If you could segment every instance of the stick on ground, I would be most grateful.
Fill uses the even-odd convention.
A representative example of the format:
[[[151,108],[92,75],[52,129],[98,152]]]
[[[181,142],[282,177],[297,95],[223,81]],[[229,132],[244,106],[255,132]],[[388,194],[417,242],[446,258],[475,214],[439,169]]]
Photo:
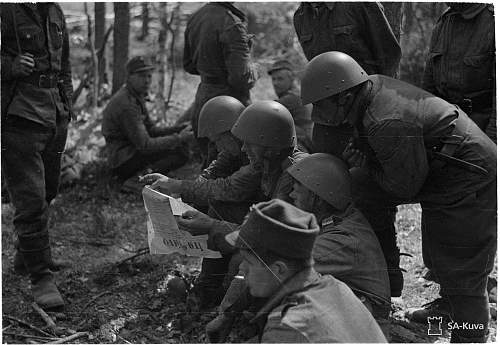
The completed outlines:
[[[41,329],[35,326],[17,318],[6,314],[5,314],[2,316],[12,321],[14,321],[22,325],[24,325],[30,328],[31,329],[36,331],[46,336],[51,337],[54,335],[48,333]]]
[[[35,302],[33,302],[32,305],[33,309],[38,312],[38,313],[42,318],[45,322],[49,328],[54,329],[56,328],[56,324],[55,323],[49,315]]]
[[[94,302],[99,298],[107,294],[109,294],[113,292],[114,290],[115,289],[111,290],[105,291],[95,296],[88,302],[87,302],[81,310],[80,313],[80,315]]]
[[[88,337],[88,332],[78,332],[74,334],[64,338],[62,338],[58,340],[51,343],[52,344],[62,344],[67,342],[71,342],[71,341],[81,337],[86,336]]]
[[[14,336],[15,337],[19,337],[30,338],[40,340],[45,340],[49,341],[58,340],[61,338],[53,337],[46,337],[38,336],[27,334],[19,334],[14,332],[4,331],[3,330],[3,334],[8,335]]]

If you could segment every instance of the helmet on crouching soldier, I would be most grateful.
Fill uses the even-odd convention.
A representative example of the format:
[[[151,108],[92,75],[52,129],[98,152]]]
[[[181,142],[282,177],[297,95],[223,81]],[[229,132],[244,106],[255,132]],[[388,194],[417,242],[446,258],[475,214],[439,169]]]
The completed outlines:
[[[239,100],[233,97],[223,95],[225,96],[218,96],[211,99],[204,104],[200,112],[198,123],[198,136],[203,137],[212,138],[225,132],[229,132],[245,107]]]
[[[250,105],[243,111],[231,130],[232,133],[243,142],[275,149],[280,149],[295,148],[297,140],[293,118],[288,109],[281,104],[275,101],[259,101]]]
[[[339,211],[344,211],[352,203],[351,186],[351,177],[347,165],[340,159],[327,153],[315,153],[303,158],[288,168],[287,171],[293,178],[314,194]]]

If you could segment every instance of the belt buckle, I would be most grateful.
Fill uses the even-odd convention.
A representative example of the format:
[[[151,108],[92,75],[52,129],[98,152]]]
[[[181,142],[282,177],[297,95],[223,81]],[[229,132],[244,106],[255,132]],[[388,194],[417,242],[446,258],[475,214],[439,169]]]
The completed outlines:
[[[48,87],[46,85],[50,84],[50,77],[48,75],[42,74],[39,76],[39,80],[38,85],[40,88],[44,88]]]

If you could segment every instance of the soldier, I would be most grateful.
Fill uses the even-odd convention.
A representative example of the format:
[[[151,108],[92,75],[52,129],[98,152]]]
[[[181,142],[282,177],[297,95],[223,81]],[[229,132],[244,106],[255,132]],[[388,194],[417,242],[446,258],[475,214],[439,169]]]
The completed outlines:
[[[353,58],[339,52],[330,52],[319,55],[308,63],[302,83],[301,94],[304,103],[313,103],[321,109],[321,117],[313,117],[312,121],[332,126],[347,122],[353,127],[353,141],[344,149],[343,158],[352,167],[358,167],[352,172],[355,197],[364,214],[377,213],[385,207],[391,208],[398,204],[420,202],[422,207],[422,251],[427,252],[443,296],[450,304],[454,322],[476,324],[476,329],[452,329],[452,342],[479,342],[487,339],[489,313],[486,292],[487,276],[492,271],[496,248],[496,145],[457,107],[423,90],[398,80],[380,75],[368,75]],[[375,228],[388,262],[396,260],[399,253],[394,232],[383,233]]]
[[[191,202],[206,200],[214,200],[218,202],[245,203],[252,203],[273,198],[278,198],[290,200],[289,195],[292,188],[292,180],[286,170],[293,162],[302,158],[305,154],[296,149],[296,137],[295,128],[291,114],[284,106],[274,101],[261,101],[252,104],[243,111],[231,130],[232,134],[243,142],[242,151],[246,153],[250,163],[228,177],[209,180],[204,179],[188,180],[177,180],[158,174],[150,174],[143,177],[142,181],[149,184],[154,188],[169,194],[180,194],[184,201]],[[193,211],[189,219],[183,219],[181,225],[199,235],[204,234],[209,234],[209,244],[210,248],[221,252],[224,257],[212,271],[203,270],[199,277],[214,276],[224,277],[222,272],[228,272],[228,266],[234,250],[224,239],[225,235],[240,224],[248,210],[248,206],[236,212],[232,209],[223,208],[217,209],[212,208],[215,219],[197,211]],[[217,292],[212,288],[213,293],[208,293],[207,305],[218,305],[223,295],[223,291],[220,287],[222,279],[219,279]]]
[[[240,101],[233,97],[229,96],[217,96],[208,101],[202,108],[200,113],[198,125],[198,138],[207,138],[217,149],[217,158],[202,172],[201,177],[208,179],[212,179],[228,177],[243,166],[248,164],[248,158],[241,150],[242,142],[231,133],[231,129],[245,107]]]
[[[246,106],[250,103],[250,90],[255,82],[254,71],[250,64],[250,51],[251,41],[247,31],[246,16],[231,3],[215,2],[206,4],[198,10],[190,17],[185,30],[184,57],[184,68],[189,74],[200,75],[201,81],[196,92],[194,108],[191,115],[192,127],[201,149],[203,158],[207,159],[208,144],[207,140],[199,139],[197,133],[199,112],[207,100],[219,95],[227,95],[237,98]]]
[[[493,10],[493,4],[469,3],[447,3],[450,7],[439,19],[433,31],[429,53],[424,74],[423,85],[424,89],[449,102],[460,106],[478,126],[496,143],[496,136],[495,47],[495,22]]]
[[[310,343],[387,342],[372,316],[346,285],[330,275],[320,276],[312,266],[314,262],[312,252],[315,239],[319,229],[314,215],[303,211],[281,200],[275,200],[259,203],[252,208],[246,220],[239,230],[227,235],[227,242],[240,249],[243,260],[241,267],[251,295],[265,300],[265,303],[250,323],[256,323],[260,330],[258,338],[249,342],[276,343]]]
[[[351,56],[370,74],[382,74],[393,77],[397,71],[401,55],[401,49],[384,13],[382,4],[375,2],[336,2],[312,3],[303,2],[294,14],[294,26],[305,56],[309,60],[322,53],[330,51],[341,51]],[[315,122],[313,129],[313,144],[315,152],[328,152],[341,158],[343,149],[347,145],[352,129],[348,123],[334,127]],[[397,208],[384,208],[379,211],[385,214],[380,216],[374,213],[365,215],[376,231],[382,228],[384,233],[393,232]],[[403,279],[398,260],[387,261],[391,286],[391,296],[396,297],[401,296],[403,285]],[[320,110],[313,106],[312,117],[318,117]]]
[[[299,91],[295,84],[295,80],[294,71],[291,63],[286,60],[279,60],[274,62],[268,72],[272,79],[272,83],[276,94],[278,97],[277,101],[285,106],[290,112],[294,120],[297,134],[298,146],[303,152],[312,152],[312,122],[310,119],[310,108],[302,105],[300,98]]]
[[[385,260],[379,243],[371,227],[363,216],[352,204],[350,176],[346,164],[340,159],[326,153],[316,153],[301,159],[286,170],[294,179],[293,190],[290,195],[295,206],[304,211],[313,213],[320,225],[321,229],[316,239],[312,252],[315,270],[322,274],[329,274],[348,285],[377,320],[386,337],[389,336],[390,289]],[[207,325],[207,333],[211,342],[224,342],[236,315],[249,306],[244,304],[246,300],[242,295],[246,293],[246,285],[239,280],[234,280],[219,308],[219,316]]]
[[[150,118],[145,104],[151,81],[151,73],[154,68],[143,56],[137,56],[130,59],[126,66],[128,75],[126,83],[111,99],[103,111],[103,118],[102,131],[105,138],[108,157],[108,164],[111,169],[111,173],[118,178],[119,182],[123,182],[131,177],[135,180],[134,174],[150,165],[156,170],[166,173],[183,165],[187,162],[188,154],[183,146],[192,136],[191,132],[183,127],[173,127],[159,128],[154,126]],[[130,180],[131,184],[135,181]]]
[[[2,157],[2,174],[5,179],[10,198],[15,209],[14,230],[18,240],[18,246],[14,265],[18,267],[23,266],[29,274],[34,301],[43,308],[59,308],[64,306],[64,302],[55,284],[53,273],[54,265],[51,258],[51,249],[48,230],[48,208],[58,191],[61,157],[67,137],[67,128],[72,112],[72,86],[68,35],[63,12],[58,4],[52,3],[31,3],[5,4],[1,4],[1,21],[2,43],[1,49]]]

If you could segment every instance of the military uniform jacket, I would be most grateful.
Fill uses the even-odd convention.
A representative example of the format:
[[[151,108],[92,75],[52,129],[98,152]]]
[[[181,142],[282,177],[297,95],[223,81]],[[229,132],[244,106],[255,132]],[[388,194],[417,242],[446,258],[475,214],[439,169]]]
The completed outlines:
[[[182,191],[181,195],[183,200],[187,202],[195,202],[199,200],[204,204],[208,200],[239,202],[243,201],[258,202],[275,198],[291,201],[289,195],[293,187],[293,178],[285,170],[296,161],[308,154],[295,150],[292,154],[280,162],[265,166],[263,170],[256,171],[251,165],[246,165],[241,168],[230,176],[225,178],[186,180],[182,181],[181,187]],[[225,235],[235,230],[238,225],[229,222],[221,221],[214,221],[214,227],[210,230],[209,239],[209,245],[212,249],[229,252],[235,251],[225,240]]]
[[[329,274],[345,283],[357,294],[363,296],[376,304],[390,305],[390,290],[389,281],[385,259],[378,240],[370,225],[360,211],[353,207],[349,207],[343,215],[327,217],[321,221],[321,229],[313,248],[314,267],[320,274]]]
[[[161,129],[154,126],[150,118],[143,98],[138,95],[125,85],[113,96],[103,111],[103,118],[102,131],[105,138],[109,164],[112,168],[116,168],[131,158],[137,153],[145,154],[145,155],[165,152],[181,145],[178,135],[174,132],[180,129],[175,127]]]
[[[314,269],[305,269],[288,279],[276,293],[267,302],[251,321],[261,326],[259,341],[263,343],[383,343],[387,342],[378,325],[368,310],[345,284],[329,275],[321,277]]]
[[[495,83],[495,22],[492,4],[474,4],[464,13],[457,12],[450,8],[440,17],[433,31],[424,77],[423,88],[432,93],[452,103],[461,103],[464,98],[473,99],[485,95],[483,104],[476,105],[485,108],[491,108],[496,96],[493,91]]]
[[[401,49],[384,14],[382,5],[374,2],[349,2],[311,3],[303,2],[294,14],[294,26],[305,55],[308,60],[322,53],[330,51],[338,51],[346,53],[355,59],[365,70],[369,74],[382,74],[393,76],[397,69],[401,55]]]
[[[439,204],[447,204],[453,200],[459,200],[465,196],[477,191],[496,179],[496,145],[470,120],[466,114],[455,106],[417,87],[395,79],[380,75],[373,75],[368,78],[373,83],[367,99],[366,110],[356,126],[360,147],[367,155],[370,174],[381,187],[401,202],[422,202],[427,201]],[[435,166],[436,159],[432,153],[434,147],[438,149],[446,143],[457,145],[453,153],[454,158],[477,165],[486,170],[484,174],[468,170],[456,164],[448,163],[443,166]],[[454,137],[453,130],[459,120],[465,124],[466,129],[462,136]]]
[[[201,76],[202,82],[206,81],[211,84],[224,84],[230,86],[232,95],[239,99],[246,99],[255,79],[250,63],[250,38],[247,32],[245,15],[230,3],[217,3],[213,2],[205,5],[193,14],[188,21],[185,33],[184,56],[184,68],[189,73]]]
[[[64,15],[60,7],[54,3],[40,4],[28,3],[10,4],[2,3],[1,8],[1,30],[2,34],[1,57],[1,86],[2,118],[8,115],[19,116],[47,127],[55,127],[57,118],[67,117],[71,111],[72,85],[69,55],[69,44]],[[35,64],[34,70],[30,76],[21,78],[15,78],[12,73],[12,64],[17,55],[23,53],[30,53],[34,56]],[[59,82],[54,87],[48,88],[38,87],[39,75],[49,75]],[[46,13],[45,19],[40,15],[37,6],[44,6]]]

